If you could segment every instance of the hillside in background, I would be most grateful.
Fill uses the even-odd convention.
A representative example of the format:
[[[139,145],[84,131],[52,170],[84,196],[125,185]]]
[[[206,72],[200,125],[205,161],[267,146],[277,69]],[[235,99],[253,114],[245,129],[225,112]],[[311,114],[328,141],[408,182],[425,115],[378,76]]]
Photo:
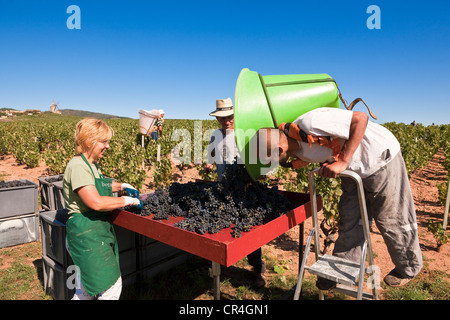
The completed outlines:
[[[81,117],[90,117],[100,119],[129,119],[131,118],[117,116],[108,114],[100,113],[93,112],[80,110],[68,109],[61,109],[58,111],[60,111],[62,115],[76,116]]]
[[[68,109],[57,109],[62,115],[80,117],[84,118],[85,117],[90,117],[100,119],[132,119],[127,117],[122,117],[114,115],[94,112],[86,111],[82,110]],[[19,109],[0,107],[0,112],[3,115],[7,115],[8,111],[12,113],[8,115],[12,117],[12,115],[21,117],[27,115],[28,111],[32,112],[34,115],[41,114],[47,115],[48,114],[53,114],[49,111],[41,111],[37,109],[17,110]],[[58,113],[53,113],[56,114]]]

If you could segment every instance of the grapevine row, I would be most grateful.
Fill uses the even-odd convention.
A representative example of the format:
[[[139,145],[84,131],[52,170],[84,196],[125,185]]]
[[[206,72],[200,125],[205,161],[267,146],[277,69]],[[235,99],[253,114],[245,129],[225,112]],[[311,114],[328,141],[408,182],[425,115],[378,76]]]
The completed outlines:
[[[216,120],[201,121],[201,131],[200,136],[194,120],[164,120],[163,135],[156,143],[148,137],[144,139],[144,148],[139,131],[139,121],[131,119],[111,119],[106,121],[115,132],[101,165],[104,174],[120,181],[125,181],[141,189],[144,183],[148,169],[152,170],[155,187],[171,185],[173,161],[171,154],[176,146],[180,147],[180,141],[171,137],[177,129],[185,130],[190,138],[190,150],[184,148],[181,153],[194,154],[194,139],[201,139],[201,149],[205,149],[209,141],[208,132],[219,127]],[[46,114],[38,116],[25,117],[21,120],[0,122],[0,156],[11,153],[19,164],[24,164],[30,168],[38,166],[41,160],[55,174],[63,173],[68,162],[75,154],[73,134],[75,125],[81,118]],[[426,126],[419,124],[414,126],[401,123],[390,122],[384,124],[399,140],[403,157],[409,174],[424,166],[441,147],[445,156],[445,170],[450,171],[450,125]],[[337,205],[341,194],[340,179],[327,179],[316,176],[316,189],[323,199],[324,214],[328,225],[334,226],[338,218]],[[307,174],[318,165],[310,165],[306,168],[293,171],[280,167],[272,177],[268,177],[265,182],[269,184],[274,177],[276,182],[282,181],[286,190],[304,193],[308,192]],[[203,163],[196,163],[201,178],[205,180],[215,180],[215,172],[202,171]],[[157,159],[158,145],[160,149],[160,160]],[[186,165],[180,163],[179,168],[183,169]]]

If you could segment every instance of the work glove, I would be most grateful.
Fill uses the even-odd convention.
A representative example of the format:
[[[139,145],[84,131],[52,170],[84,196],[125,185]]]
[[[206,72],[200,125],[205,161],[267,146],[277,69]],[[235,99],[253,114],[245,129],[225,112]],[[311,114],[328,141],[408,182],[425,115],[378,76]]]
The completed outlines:
[[[123,196],[123,197],[125,200],[125,207],[128,206],[136,206],[137,208],[138,209],[143,210],[144,208],[142,200],[141,200],[138,198],[136,198],[128,196]]]
[[[135,198],[139,198],[139,191],[129,184],[127,183],[122,183],[121,186],[121,190],[125,190],[128,196],[134,197]]]

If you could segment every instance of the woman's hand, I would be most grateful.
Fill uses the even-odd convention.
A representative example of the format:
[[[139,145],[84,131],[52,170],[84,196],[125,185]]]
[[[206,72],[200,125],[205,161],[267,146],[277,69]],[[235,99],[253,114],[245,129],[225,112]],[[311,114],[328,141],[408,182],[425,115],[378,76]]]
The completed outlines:
[[[132,197],[139,198],[139,191],[131,185],[127,183],[123,183],[121,184],[121,188],[122,192],[124,189],[127,193],[127,195]]]
[[[131,189],[137,190],[136,189],[136,188],[131,185],[127,183],[122,183],[121,185],[121,189],[122,191],[126,189],[126,188]]]
[[[123,206],[136,206],[137,208],[142,210],[143,208],[143,203],[139,198],[135,198],[127,196],[123,196],[122,199],[123,197],[125,201],[125,205]]]

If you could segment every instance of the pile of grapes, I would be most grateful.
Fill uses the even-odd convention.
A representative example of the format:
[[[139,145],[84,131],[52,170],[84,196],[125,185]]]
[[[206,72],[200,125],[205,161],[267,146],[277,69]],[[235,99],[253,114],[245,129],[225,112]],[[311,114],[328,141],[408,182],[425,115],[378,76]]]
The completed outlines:
[[[137,214],[145,216],[155,214],[153,219],[164,220],[172,216],[181,216],[186,217],[173,226],[200,234],[208,233],[213,234],[232,226],[232,237],[240,237],[241,232],[248,232],[254,226],[264,224],[296,208],[292,202],[279,192],[277,187],[270,188],[259,182],[253,182],[247,172],[244,166],[235,164],[228,166],[221,182],[190,182],[185,184],[173,183],[170,187],[157,189],[144,200],[144,209],[139,211],[129,210]]]
[[[0,181],[0,189],[18,187],[26,186],[31,185],[31,183],[26,181],[15,180],[11,181],[2,181],[4,180]]]
[[[49,183],[53,183],[58,182],[63,180],[64,176],[65,175],[60,174],[60,175],[49,177],[44,178],[45,182]]]

